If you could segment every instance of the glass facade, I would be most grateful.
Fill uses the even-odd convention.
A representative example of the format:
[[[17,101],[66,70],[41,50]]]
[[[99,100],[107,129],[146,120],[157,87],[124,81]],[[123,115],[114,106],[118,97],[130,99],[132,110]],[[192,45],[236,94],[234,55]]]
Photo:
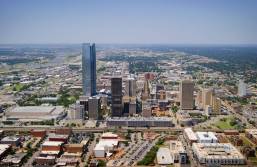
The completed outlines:
[[[82,72],[83,92],[84,96],[92,96],[96,94],[96,55],[95,44],[85,43],[83,44],[82,45]]]

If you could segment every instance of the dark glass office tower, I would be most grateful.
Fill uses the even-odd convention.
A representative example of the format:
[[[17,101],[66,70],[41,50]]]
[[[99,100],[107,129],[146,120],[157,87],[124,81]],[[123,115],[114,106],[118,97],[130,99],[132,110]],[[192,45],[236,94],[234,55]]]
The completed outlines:
[[[83,91],[83,95],[86,96],[92,96],[96,94],[96,55],[95,44],[85,43],[83,44],[82,45],[82,67]]]
[[[121,117],[122,115],[122,78],[120,77],[114,77],[111,79],[111,83],[112,99],[112,116],[115,117]]]

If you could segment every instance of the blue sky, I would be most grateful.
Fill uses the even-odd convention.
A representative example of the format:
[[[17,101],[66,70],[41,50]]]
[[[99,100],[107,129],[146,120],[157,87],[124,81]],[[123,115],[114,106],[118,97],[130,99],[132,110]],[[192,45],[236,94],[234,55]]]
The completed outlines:
[[[85,42],[108,43],[134,43],[197,44],[257,44],[257,0],[0,0],[0,43],[80,43]]]

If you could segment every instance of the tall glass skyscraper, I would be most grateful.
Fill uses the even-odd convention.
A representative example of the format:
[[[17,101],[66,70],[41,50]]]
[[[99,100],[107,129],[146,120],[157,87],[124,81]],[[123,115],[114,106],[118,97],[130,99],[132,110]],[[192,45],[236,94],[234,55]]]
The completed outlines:
[[[83,44],[82,45],[82,66],[83,92],[84,96],[92,96],[96,94],[96,55],[95,44],[85,43]]]

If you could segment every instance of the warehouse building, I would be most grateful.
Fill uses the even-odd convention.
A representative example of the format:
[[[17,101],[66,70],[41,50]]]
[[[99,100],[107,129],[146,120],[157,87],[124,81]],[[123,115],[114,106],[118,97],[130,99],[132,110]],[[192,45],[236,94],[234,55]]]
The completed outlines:
[[[23,107],[20,106],[16,107],[7,112],[6,113],[6,120],[13,121],[34,122],[39,122],[49,120],[58,120],[64,117],[65,114],[63,106],[21,106]]]

